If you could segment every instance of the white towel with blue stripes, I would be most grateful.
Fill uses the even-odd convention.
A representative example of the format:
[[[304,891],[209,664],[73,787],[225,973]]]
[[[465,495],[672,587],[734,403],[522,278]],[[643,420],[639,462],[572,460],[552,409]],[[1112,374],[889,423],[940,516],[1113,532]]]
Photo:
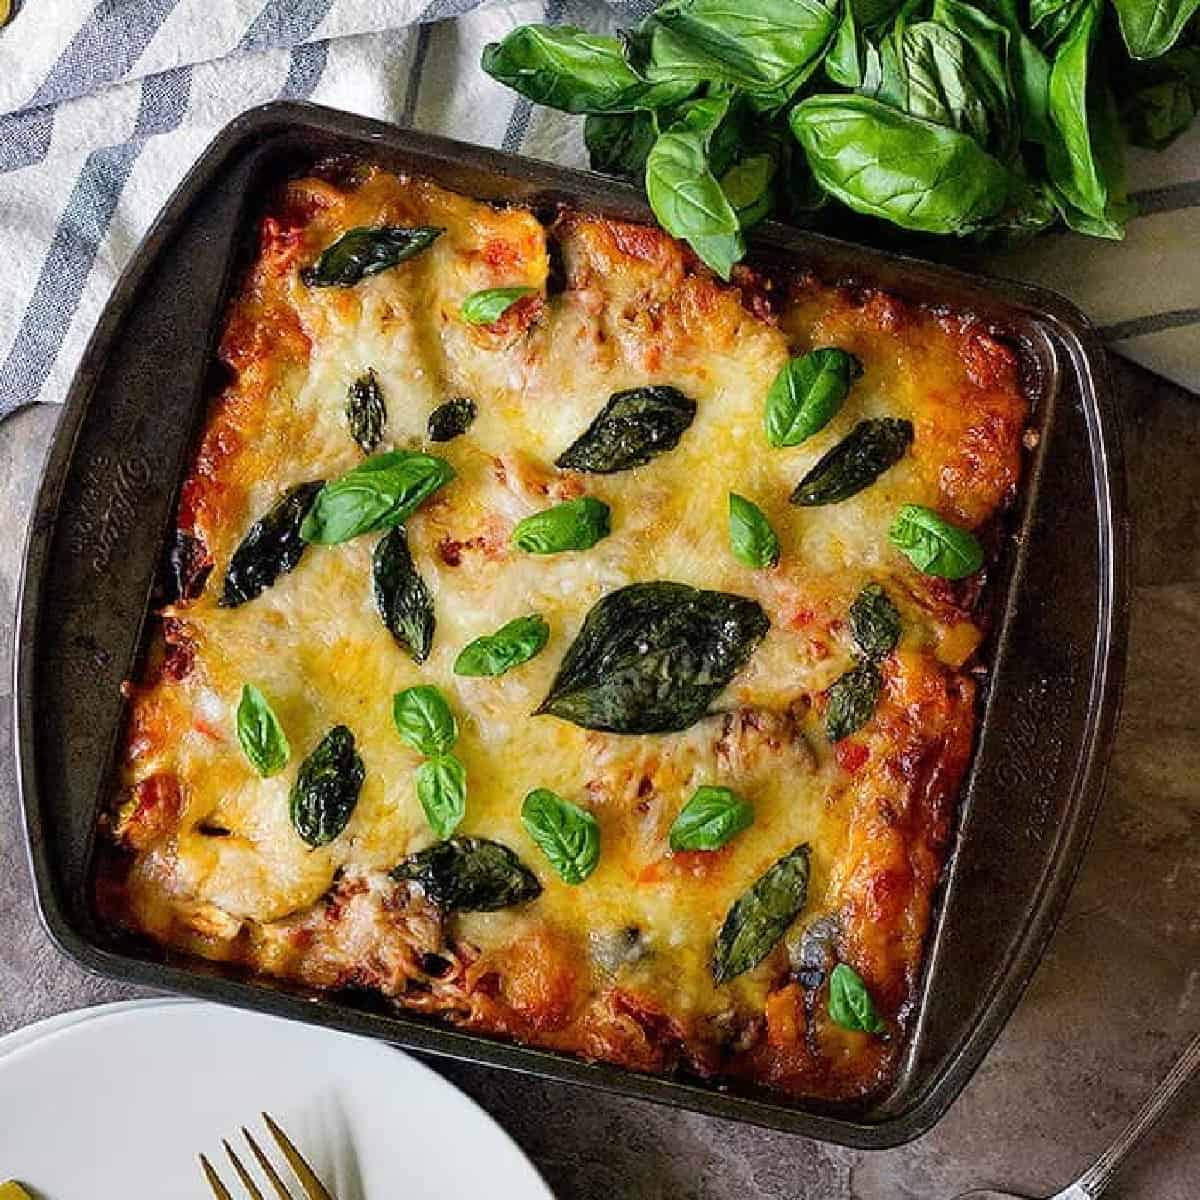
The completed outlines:
[[[524,0],[502,4],[463,0],[25,0],[16,0],[16,11],[0,38],[0,416],[30,402],[61,402],[88,337],[117,277],[160,206],[218,129],[240,111],[277,97],[305,99],[574,166],[585,162],[579,120],[532,106],[485,76],[478,66],[481,48],[518,24],[545,20],[614,29],[651,0]],[[994,264],[996,270],[1064,291],[1089,314],[1115,349],[1200,392],[1200,128],[1195,128],[1163,155],[1135,151],[1129,169],[1143,210],[1119,245],[1056,234]]]

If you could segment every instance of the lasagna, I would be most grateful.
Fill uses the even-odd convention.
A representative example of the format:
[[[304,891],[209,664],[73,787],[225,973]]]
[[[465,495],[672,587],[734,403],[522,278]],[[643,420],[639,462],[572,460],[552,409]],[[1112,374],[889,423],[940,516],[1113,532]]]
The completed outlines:
[[[976,729],[984,582],[999,542],[997,518],[1017,490],[1028,414],[1018,355],[977,319],[800,272],[739,267],[723,282],[661,230],[566,208],[549,213],[474,201],[419,178],[337,161],[283,184],[261,212],[253,254],[226,315],[212,400],[182,493],[151,645],[128,692],[128,717],[96,891],[105,920],[166,947],[323,990],[371,989],[399,1008],[477,1032],[648,1072],[673,1072],[773,1090],[798,1099],[856,1101],[887,1087],[910,1021],[930,911]]]

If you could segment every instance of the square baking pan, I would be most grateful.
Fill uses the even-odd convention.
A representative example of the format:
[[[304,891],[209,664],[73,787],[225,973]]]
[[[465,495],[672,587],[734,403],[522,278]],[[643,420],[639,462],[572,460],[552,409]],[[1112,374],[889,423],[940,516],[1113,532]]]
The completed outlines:
[[[224,129],[167,203],[104,310],[66,400],[31,523],[19,600],[15,728],[23,813],[40,913],[58,947],[94,972],[160,989],[204,997],[387,1040],[410,1048],[527,1072],[859,1147],[880,1148],[908,1141],[931,1127],[961,1090],[1016,1004],[1052,931],[1088,842],[1117,717],[1128,621],[1129,530],[1120,439],[1104,354],[1095,334],[1074,308],[1056,295],[767,223],[751,238],[751,259],[815,272],[826,281],[877,285],[908,299],[975,313],[1018,349],[1034,400],[1035,442],[991,587],[995,614],[981,724],[928,937],[925,965],[899,1073],[886,1091],[853,1106],[794,1102],[754,1088],[647,1075],[475,1035],[391,1008],[381,998],[321,993],[184,957],[103,927],[92,910],[91,871],[97,815],[107,800],[123,716],[122,680],[134,677],[146,637],[154,584],[187,464],[211,394],[215,345],[264,194],[276,182],[331,154],[348,154],[419,175],[475,198],[547,208],[563,202],[623,219],[653,220],[640,191],[627,184],[308,105],[277,103],[247,113]]]

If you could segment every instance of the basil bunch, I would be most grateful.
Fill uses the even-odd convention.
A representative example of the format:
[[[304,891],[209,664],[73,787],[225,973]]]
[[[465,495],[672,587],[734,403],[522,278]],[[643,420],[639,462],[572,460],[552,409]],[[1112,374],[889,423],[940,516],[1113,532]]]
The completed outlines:
[[[1200,0],[1110,0],[1052,0],[744,0],[668,0],[617,39],[566,26],[521,26],[483,52],[483,70],[538,103],[585,116],[584,136],[593,169],[644,179],[648,199],[663,229],[686,242],[725,280],[745,252],[745,232],[772,213],[803,223],[828,200],[920,234],[985,236],[1007,243],[1059,222],[1091,235],[1119,239],[1133,209],[1125,194],[1122,142],[1161,148],[1189,126],[1200,104]]]

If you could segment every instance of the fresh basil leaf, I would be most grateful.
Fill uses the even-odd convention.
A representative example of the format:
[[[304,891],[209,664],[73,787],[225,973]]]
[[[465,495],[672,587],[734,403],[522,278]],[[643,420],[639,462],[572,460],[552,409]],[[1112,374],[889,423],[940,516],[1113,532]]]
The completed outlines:
[[[516,547],[526,552],[542,555],[587,550],[610,533],[610,511],[608,505],[590,495],[557,504],[549,509],[522,519],[513,529],[512,542]]]
[[[648,200],[660,224],[670,235],[687,241],[699,257],[722,279],[729,280],[733,265],[746,254],[738,217],[710,166],[705,135],[690,129],[673,127],[657,139],[646,160],[645,186]]]
[[[1123,38],[1130,54],[1134,59],[1153,59],[1170,50],[1191,18],[1200,8],[1200,0],[1113,0],[1116,10]]]
[[[369,370],[353,382],[348,391],[346,414],[351,435],[365,454],[371,454],[376,449],[382,438],[387,419],[386,405],[373,370]]]
[[[353,228],[342,235],[330,246],[324,250],[313,265],[302,269],[300,275],[301,281],[308,287],[350,286],[412,258],[430,246],[445,231],[440,228],[425,226],[411,227],[380,226]]]
[[[477,407],[474,401],[466,397],[456,397],[440,405],[430,414],[427,424],[427,431],[429,439],[434,442],[446,442],[466,432],[477,416]]]
[[[1063,217],[1072,228],[1094,235],[1118,240],[1124,236],[1124,223],[1131,211],[1121,195],[1123,185],[1120,146],[1107,89],[1089,85],[1089,66],[1099,18],[1099,0],[1089,0],[1063,37],[1051,65],[1047,108],[1055,135],[1046,144],[1046,169],[1060,199]]]
[[[729,788],[715,786],[700,786],[676,817],[669,833],[669,844],[672,851],[712,851],[720,848],[753,823],[754,813],[752,806]]]
[[[1189,127],[1200,110],[1200,46],[1177,46],[1161,57],[1152,61],[1135,63],[1117,80],[1120,119],[1132,144],[1155,150],[1164,149]]]
[[[883,418],[860,421],[847,436],[818,460],[792,492],[791,503],[804,507],[822,506],[843,501],[861,492],[904,457],[913,438],[913,425],[904,419]]]
[[[731,549],[735,557],[746,566],[757,569],[773,568],[779,561],[780,547],[778,539],[768,520],[759,507],[739,494],[731,492],[729,496],[729,536]]]
[[[766,957],[783,936],[806,902],[809,877],[809,847],[805,844],[797,847],[772,865],[730,909],[717,936],[712,965],[712,976],[716,984],[725,983],[755,966]]]
[[[720,177],[721,188],[736,214],[741,230],[747,230],[770,215],[774,202],[772,185],[777,169],[776,160],[769,154],[762,153],[745,156]]]
[[[535,614],[510,621],[493,634],[481,636],[470,643],[458,654],[453,669],[460,676],[499,676],[535,657],[545,646],[549,637],[549,626],[542,616]]]
[[[279,721],[263,693],[254,684],[244,684],[236,716],[236,729],[239,742],[245,755],[260,776],[269,777],[284,769],[290,758],[290,746]]]
[[[592,170],[639,179],[643,176],[647,157],[660,132],[657,113],[640,111],[626,114],[589,114],[584,120],[584,142],[589,154],[589,162]]]
[[[321,480],[293,486],[260,518],[254,522],[230,559],[218,605],[222,607],[236,607],[256,597],[280,576],[293,570],[299,562],[306,545],[302,527],[315,499],[324,486]]]
[[[833,82],[850,89],[857,89],[864,85],[869,47],[864,38],[891,23],[898,13],[907,7],[902,0],[845,0],[837,28],[823,62],[825,74]],[[899,32],[903,34],[904,20],[897,18]]]
[[[452,710],[441,692],[433,685],[421,685],[408,688],[396,693],[393,698],[393,720],[400,737],[415,750],[429,758],[447,754],[452,750],[458,735],[457,723]]]
[[[849,89],[857,89],[863,81],[864,62],[860,47],[860,39],[855,17],[853,4],[849,0],[845,0],[839,22],[832,41],[823,61],[823,69],[830,81]]]
[[[764,426],[768,442],[775,447],[796,446],[826,426],[841,408],[848,394],[851,382],[862,374],[861,364],[856,357],[839,348],[825,347],[791,358],[779,371],[768,392],[764,416]]]
[[[559,876],[568,884],[579,885],[589,877],[599,862],[600,852],[600,833],[598,824],[593,814],[563,799],[548,789],[539,788],[528,793],[522,806],[521,819],[525,830],[543,852]]]
[[[324,485],[304,520],[299,532],[305,541],[335,545],[372,530],[392,527],[404,523],[427,497],[454,477],[454,469],[442,458],[405,450],[398,450],[370,457],[338,479]]]
[[[863,727],[874,714],[882,687],[882,677],[877,667],[869,661],[863,661],[843,675],[828,688],[825,721],[826,734],[831,743],[839,741]]]
[[[971,50],[955,32],[931,21],[923,21],[905,28],[903,41],[908,87],[907,111],[918,117],[957,129],[971,136],[982,145],[986,145],[990,133],[988,112],[983,97],[975,88],[969,74],[968,56]]]
[[[921,505],[907,504],[900,509],[889,531],[889,540],[908,557],[917,569],[928,575],[954,580],[963,578],[979,570],[985,560],[982,546],[971,533],[945,520],[932,510]]]
[[[670,80],[652,83],[638,75],[626,62],[618,39],[589,33],[573,26],[525,25],[512,30],[502,41],[485,46],[480,65],[489,75],[537,103],[569,113],[611,113],[664,107],[685,99],[695,88],[695,82]]]
[[[429,826],[439,838],[445,839],[450,837],[464,818],[466,806],[466,772],[461,762],[451,754],[443,754],[423,762],[416,771],[416,792]]]
[[[497,842],[482,838],[458,837],[437,843],[402,861],[391,872],[394,879],[418,883],[429,901],[444,911],[494,911],[530,901],[541,894],[542,888],[536,877],[509,848]]]
[[[867,660],[878,662],[890,655],[898,643],[902,632],[900,613],[881,585],[874,583],[865,586],[859,593],[849,609],[849,624],[851,635],[859,649]]]
[[[436,623],[432,598],[414,563],[407,544],[407,536],[403,526],[397,526],[385,535],[375,547],[372,558],[373,591],[377,609],[385,625],[399,645],[405,648],[417,664],[425,662],[431,649]]]
[[[809,166],[818,183],[851,209],[920,232],[964,235],[983,225],[1004,205],[1009,177],[1002,164],[965,134],[896,110],[862,95],[811,96],[791,110],[790,127],[805,151]]]
[[[1048,49],[1062,37],[1076,20],[1082,8],[1089,4],[1092,0],[1030,0],[1029,9],[1029,24],[1038,34],[1039,41],[1043,48]]]
[[[828,1008],[831,1021],[848,1030],[877,1034],[885,1031],[886,1027],[877,1012],[862,978],[846,963],[839,963],[830,974]]]
[[[951,103],[949,112],[956,128],[975,133],[982,145],[1003,162],[1010,163],[1016,159],[1022,137],[1020,102],[1014,87],[1014,56],[1019,53],[1014,36],[999,13],[989,11],[989,0],[979,4],[961,0],[933,0],[931,22],[949,31],[956,37],[962,50],[963,78],[978,98],[978,103]],[[939,70],[945,63],[937,64],[938,78],[947,78]],[[1001,1],[991,0],[993,8]],[[953,96],[952,85],[946,96]]]
[[[356,805],[365,775],[363,763],[355,748],[355,737],[345,725],[332,727],[301,766],[290,794],[289,812],[291,821],[297,833],[309,846],[318,847],[333,841],[345,828]]]
[[[463,301],[460,311],[462,318],[468,323],[478,325],[489,325],[499,320],[510,307],[525,297],[537,294],[537,288],[519,286],[486,289],[473,293]]]
[[[1011,94],[1021,139],[1043,145],[1053,133],[1047,116],[1049,65],[1043,52],[1025,30],[1017,0],[977,0],[969,5],[961,0],[934,0],[932,19],[949,26],[974,43],[975,31],[1006,61],[1008,84],[1004,84],[1004,72],[1000,74],[1001,86]],[[1007,48],[1003,51],[993,32],[999,31],[1007,35]]]
[[[768,618],[756,601],[736,595],[698,590],[672,581],[631,584],[603,597],[590,610],[579,633],[566,654],[548,694],[536,713],[553,715],[585,728],[622,733],[649,733],[684,730],[705,715],[711,702],[746,663],[769,628]]]
[[[748,92],[769,95],[772,106],[785,104],[818,64],[838,22],[840,4],[834,0],[756,0],[753,5],[731,6],[724,0],[667,0],[646,17],[627,39],[627,52],[632,66],[650,79],[690,80],[697,84],[720,82]]]
[[[614,393],[588,427],[555,461],[559,468],[595,473],[614,473],[646,464],[654,457],[675,447],[695,416],[697,404],[677,389],[669,386],[651,386]]]

